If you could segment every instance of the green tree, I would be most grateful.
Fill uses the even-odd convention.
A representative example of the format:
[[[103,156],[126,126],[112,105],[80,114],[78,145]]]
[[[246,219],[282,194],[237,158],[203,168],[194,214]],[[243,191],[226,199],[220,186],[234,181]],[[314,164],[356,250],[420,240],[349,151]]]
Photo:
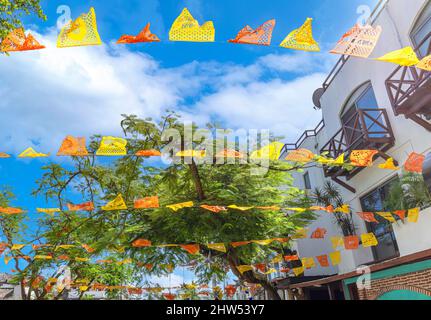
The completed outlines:
[[[119,158],[108,165],[102,165],[96,157],[74,157],[72,166],[63,167],[53,163],[44,167],[45,172],[37,182],[38,187],[33,194],[56,202],[63,211],[54,217],[46,217],[41,220],[37,240],[56,245],[69,243],[88,244],[95,250],[91,255],[92,259],[108,258],[117,261],[131,258],[136,263],[112,267],[72,261],[68,262],[76,279],[88,279],[92,283],[140,285],[145,281],[145,275],[165,275],[172,271],[168,267],[192,264],[199,284],[207,283],[212,280],[223,281],[230,269],[242,283],[260,284],[272,299],[280,299],[277,291],[264,275],[254,271],[240,273],[236,266],[267,262],[288,247],[289,243],[274,243],[268,246],[252,244],[235,248],[228,243],[239,241],[278,238],[288,238],[314,218],[313,212],[290,214],[280,211],[251,210],[246,212],[232,210],[215,214],[199,207],[200,204],[254,206],[306,207],[311,204],[302,191],[292,187],[292,178],[288,172],[299,168],[277,161],[271,162],[265,175],[250,175],[251,170],[258,164],[195,164],[174,163],[164,166],[152,166],[146,158],[133,156],[140,149],[160,149],[168,143],[162,140],[163,133],[169,128],[176,128],[184,134],[179,117],[172,112],[156,123],[149,119],[139,119],[134,116],[125,116],[121,124],[128,141],[128,150],[130,155]],[[150,239],[154,245],[169,244],[189,244],[226,243],[227,253],[212,250],[200,245],[200,255],[191,255],[179,247],[164,248],[160,247],[134,248],[130,245],[137,238]],[[97,208],[87,215],[65,211],[65,205],[72,193],[80,192],[84,201],[92,200]],[[54,261],[33,261],[23,269],[18,270],[20,280],[33,276],[57,266],[58,262]],[[148,210],[133,209],[134,199],[157,194],[160,198],[160,208]],[[117,211],[103,211],[99,207],[114,198],[121,193],[129,209]],[[195,207],[182,209],[175,213],[164,206],[185,201],[195,201]],[[100,143],[100,136],[94,136],[89,146],[90,154],[94,154]],[[82,255],[82,248],[76,247],[67,253],[72,256]],[[50,247],[40,249],[56,256],[57,252]],[[145,263],[154,265],[153,269],[142,268]],[[41,297],[47,297],[42,290]]]
[[[22,26],[22,17],[26,15],[35,14],[41,19],[46,20],[46,16],[44,14],[40,5],[40,0],[0,0],[0,40],[5,38],[9,33],[11,31],[17,28]]]

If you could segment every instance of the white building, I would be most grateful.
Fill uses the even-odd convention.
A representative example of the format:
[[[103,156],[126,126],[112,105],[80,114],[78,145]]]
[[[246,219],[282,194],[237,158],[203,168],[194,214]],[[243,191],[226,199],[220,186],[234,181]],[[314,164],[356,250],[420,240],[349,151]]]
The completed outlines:
[[[383,163],[385,157],[393,157],[401,167],[411,152],[426,154],[431,152],[431,73],[412,67],[399,67],[393,64],[367,59],[342,56],[320,89],[317,90],[313,99],[316,106],[321,109],[323,120],[314,130],[308,130],[296,143],[286,145],[283,151],[282,159],[292,150],[304,148],[319,154],[326,150],[333,159],[345,152],[347,160],[351,150],[376,149],[381,152],[375,163]],[[431,208],[421,210],[419,223],[397,222],[391,225],[382,219],[380,224],[363,222],[355,212],[385,211],[385,201],[391,181],[395,181],[401,172],[377,169],[376,166],[350,172],[334,169],[313,168],[294,175],[296,186],[305,189],[322,188],[326,180],[332,181],[339,189],[345,202],[351,205],[356,234],[374,232],[380,242],[377,247],[354,250],[341,250],[341,265],[327,268],[317,267],[305,271],[305,280],[301,282],[301,277],[290,282],[299,282],[284,285],[280,282],[279,288],[294,288],[303,290],[306,297],[326,298],[366,299],[402,297],[419,298],[431,297],[431,280],[415,281],[420,278],[431,278]],[[389,0],[379,2],[370,19],[370,24],[374,26],[381,25],[383,32],[371,57],[379,57],[389,52],[408,46],[414,47],[419,58],[431,54],[431,0]],[[304,239],[295,242],[300,257],[313,257],[334,251],[330,240],[331,236],[343,236],[331,213],[322,213],[309,227],[310,232],[318,227],[327,229],[328,233],[324,240]],[[371,266],[373,290],[356,290],[356,269],[362,265]],[[327,277],[308,282],[310,276]],[[384,284],[380,279],[392,279]]]

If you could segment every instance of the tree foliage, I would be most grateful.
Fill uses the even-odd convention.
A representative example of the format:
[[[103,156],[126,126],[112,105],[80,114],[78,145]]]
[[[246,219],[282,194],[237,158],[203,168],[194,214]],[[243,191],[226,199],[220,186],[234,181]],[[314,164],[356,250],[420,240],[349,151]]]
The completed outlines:
[[[46,17],[42,10],[40,4],[40,0],[0,0],[0,40],[5,38],[9,33],[11,31],[17,28],[22,26],[22,17],[26,15],[35,14],[41,19],[46,20]]]
[[[63,211],[55,216],[40,217],[38,233],[34,237],[42,243],[49,243],[55,246],[62,244],[89,244],[94,250],[90,255],[92,262],[96,259],[108,259],[119,262],[130,259],[135,263],[96,265],[86,262],[33,261],[18,271],[17,280],[22,281],[53,270],[67,263],[76,279],[88,279],[90,283],[101,283],[110,285],[129,284],[143,284],[147,275],[165,275],[171,272],[170,266],[185,266],[193,270],[200,285],[213,280],[223,281],[230,269],[241,281],[262,285],[274,299],[279,299],[278,294],[265,275],[252,271],[240,274],[235,266],[269,262],[275,255],[282,254],[289,244],[275,243],[269,246],[250,245],[234,248],[228,243],[237,241],[288,238],[315,217],[311,211],[292,215],[282,211],[252,210],[245,212],[231,210],[216,214],[200,208],[199,204],[222,205],[300,207],[308,207],[310,202],[303,192],[293,187],[289,171],[297,169],[285,163],[272,162],[266,175],[250,175],[250,169],[257,164],[195,164],[174,163],[167,165],[154,165],[146,158],[132,156],[139,149],[160,149],[168,143],[162,140],[163,132],[170,127],[184,130],[176,113],[169,113],[158,122],[125,115],[121,125],[128,141],[129,155],[117,159],[108,165],[100,163],[96,157],[72,158],[72,165],[64,166],[52,163],[44,167],[44,174],[38,181],[34,194],[56,203]],[[150,239],[154,245],[171,244],[187,244],[226,243],[227,253],[210,250],[205,246],[201,246],[200,255],[191,255],[179,247],[162,247],[133,248],[130,244],[137,238]],[[79,192],[83,201],[93,201],[97,208],[89,214],[69,212],[65,207],[71,195]],[[161,208],[148,210],[133,209],[134,199],[158,194]],[[129,209],[118,211],[103,211],[99,207],[114,198],[121,193]],[[197,205],[174,213],[165,205],[193,200]],[[100,136],[93,136],[89,148],[90,154],[96,150],[100,141]],[[77,257],[84,254],[82,248],[77,247],[66,251],[68,255]],[[59,255],[52,247],[39,249],[45,253]],[[37,294],[44,299],[48,296],[43,290]],[[143,268],[151,264],[154,268]],[[119,292],[112,292],[113,298]]]

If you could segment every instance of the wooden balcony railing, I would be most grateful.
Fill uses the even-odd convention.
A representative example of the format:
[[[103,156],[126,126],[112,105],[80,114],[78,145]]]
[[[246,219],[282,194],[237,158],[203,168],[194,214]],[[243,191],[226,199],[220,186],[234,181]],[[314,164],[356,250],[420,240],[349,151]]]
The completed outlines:
[[[398,66],[385,82],[390,101],[395,115],[405,115],[406,118],[413,120],[431,132],[431,122],[428,121],[431,119],[431,72],[419,69],[415,67],[406,67]],[[427,56],[431,54],[431,31],[425,37],[418,45],[415,49],[416,53],[425,52]]]
[[[379,156],[387,159],[390,157],[384,153],[393,146],[395,141],[394,135],[385,109],[360,109],[348,119],[344,123],[341,128],[327,143],[321,150],[321,152],[328,152],[328,156],[332,158],[336,158],[344,153],[347,160],[352,150],[366,150],[370,149],[379,151]],[[324,167],[325,176],[330,177],[336,182],[354,193],[355,189],[350,186],[346,183],[339,179],[339,177],[344,177],[348,180],[360,172],[364,168],[355,168],[350,171],[340,167]]]

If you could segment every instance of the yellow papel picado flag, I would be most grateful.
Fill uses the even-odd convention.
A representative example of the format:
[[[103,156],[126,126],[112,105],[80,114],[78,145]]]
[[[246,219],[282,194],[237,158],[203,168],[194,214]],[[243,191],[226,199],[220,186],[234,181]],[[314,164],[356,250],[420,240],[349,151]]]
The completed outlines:
[[[101,156],[117,156],[126,155],[127,153],[126,146],[128,141],[122,138],[108,136],[104,136],[106,137],[103,137],[99,147],[97,151],[96,150],[96,155]]]
[[[90,8],[89,13],[83,14],[75,20],[68,23],[61,30],[57,40],[57,47],[60,48],[80,46],[101,45],[101,40],[97,28],[96,16],[94,8]]]
[[[125,210],[127,209],[127,205],[125,203],[123,198],[121,194],[119,194],[115,199],[109,202],[104,206],[102,206],[102,210],[107,211],[121,210]]]
[[[172,41],[204,42],[215,42],[215,29],[212,21],[206,21],[201,27],[198,22],[191,14],[187,8],[184,8],[180,15],[176,19],[173,24],[169,32],[169,40]]]
[[[280,47],[298,50],[317,52],[320,51],[319,44],[314,40],[312,30],[312,18],[307,18],[304,24],[299,28],[292,31],[283,41],[280,45]]]

